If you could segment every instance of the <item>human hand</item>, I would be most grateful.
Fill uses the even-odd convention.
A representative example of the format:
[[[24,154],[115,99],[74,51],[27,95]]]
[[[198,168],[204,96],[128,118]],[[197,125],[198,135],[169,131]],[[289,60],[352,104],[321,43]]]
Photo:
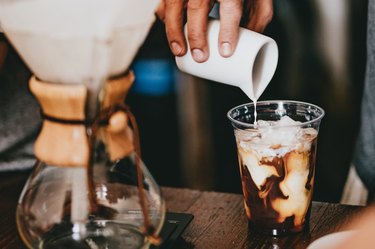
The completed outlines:
[[[160,19],[165,22],[166,28],[166,32],[170,48],[172,52],[175,56],[183,56],[187,51],[187,45],[185,40],[183,28],[184,24],[184,18],[187,17],[187,37],[192,55],[195,61],[200,62],[206,61],[209,57],[207,40],[206,38],[208,19],[208,15],[215,2],[214,0],[162,0],[157,10],[157,14]],[[219,11],[220,15],[219,50],[222,57],[230,57],[233,53],[237,44],[240,23],[243,16],[248,17],[244,25],[247,28],[257,32],[263,32],[268,23],[271,21],[273,14],[273,4],[272,0],[238,0],[218,0],[220,7]]]

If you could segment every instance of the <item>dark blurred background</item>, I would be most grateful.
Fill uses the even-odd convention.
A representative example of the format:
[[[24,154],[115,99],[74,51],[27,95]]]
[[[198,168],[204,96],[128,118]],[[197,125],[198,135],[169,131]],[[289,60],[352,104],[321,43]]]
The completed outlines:
[[[365,69],[366,51],[367,0],[275,0],[274,18],[264,33],[278,42],[280,56],[276,74],[260,100],[273,99],[289,99],[310,102],[323,107],[326,113],[321,125],[318,146],[314,200],[335,202],[339,201],[351,161],[354,143],[358,128],[360,104]],[[164,24],[157,20],[132,66],[136,76],[136,80],[127,100],[137,119],[139,125],[143,160],[160,185],[240,193],[241,187],[233,130],[226,116],[227,111],[234,106],[250,101],[239,88],[207,81],[181,73],[177,70],[166,39]],[[10,72],[27,81],[30,74],[15,52],[10,47],[2,72]],[[0,55],[0,65],[3,60]]]
[[[358,130],[360,103],[365,70],[366,48],[367,1],[363,0],[304,0],[276,0],[275,5],[274,18],[264,33],[277,41],[280,55],[276,74],[261,99],[290,99],[310,102],[325,108],[326,114],[321,124],[318,146],[314,200],[339,202],[351,160],[356,135]],[[238,88],[207,81],[178,72],[168,47],[163,24],[157,20],[153,28],[133,65],[136,76],[135,84],[128,99],[139,123],[143,156],[144,160],[159,184],[172,186],[241,193],[241,188],[235,142],[232,128],[226,116],[227,111],[234,106],[251,101]]]

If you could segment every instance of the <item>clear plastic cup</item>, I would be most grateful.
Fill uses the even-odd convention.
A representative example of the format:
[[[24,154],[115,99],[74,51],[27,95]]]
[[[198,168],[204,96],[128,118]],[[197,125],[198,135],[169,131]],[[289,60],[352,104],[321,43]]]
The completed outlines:
[[[295,101],[276,100],[274,101],[261,101],[256,104],[257,117],[254,113],[254,103],[244,104],[231,109],[228,113],[228,117],[233,126],[236,139],[245,208],[250,228],[262,233],[277,236],[302,231],[307,222],[312,198],[318,135],[320,122],[324,115],[324,110],[316,105]]]

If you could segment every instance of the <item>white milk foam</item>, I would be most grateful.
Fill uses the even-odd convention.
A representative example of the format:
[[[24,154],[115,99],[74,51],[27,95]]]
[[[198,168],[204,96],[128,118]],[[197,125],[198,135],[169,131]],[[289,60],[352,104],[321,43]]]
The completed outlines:
[[[298,125],[302,122],[295,121],[287,116],[283,116],[279,121],[267,121],[261,120],[257,121],[257,129],[235,130],[237,142],[244,151],[256,150],[260,156],[272,157],[276,156],[280,157],[293,150],[305,151],[310,149],[311,141],[317,136],[318,132],[313,128],[302,128]]]

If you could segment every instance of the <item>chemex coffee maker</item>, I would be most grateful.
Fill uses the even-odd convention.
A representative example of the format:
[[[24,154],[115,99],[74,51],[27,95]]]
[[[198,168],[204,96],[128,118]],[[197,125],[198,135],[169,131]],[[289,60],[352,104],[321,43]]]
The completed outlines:
[[[159,234],[165,218],[165,204],[158,186],[142,161],[140,153],[137,127],[134,117],[123,101],[134,79],[133,73],[128,69],[138,49],[144,40],[154,20],[158,1],[150,0],[0,0],[0,23],[4,33],[34,74],[30,80],[30,89],[40,103],[43,122],[41,130],[34,147],[37,162],[21,194],[16,215],[18,230],[27,248],[91,248],[113,249],[118,248],[148,248],[151,244],[160,244]]]

